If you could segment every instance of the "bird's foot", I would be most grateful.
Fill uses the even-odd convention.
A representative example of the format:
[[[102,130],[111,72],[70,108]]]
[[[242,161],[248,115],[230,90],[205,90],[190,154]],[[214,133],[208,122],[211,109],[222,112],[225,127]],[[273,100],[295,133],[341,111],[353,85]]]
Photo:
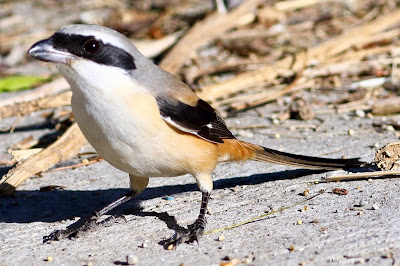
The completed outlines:
[[[198,244],[198,240],[203,236],[205,227],[203,224],[199,223],[195,223],[191,225],[190,225],[188,229],[184,231],[178,231],[170,238],[164,242],[164,246],[169,249],[176,249],[177,246],[183,243],[192,243],[196,241]]]
[[[126,221],[126,218],[123,216],[110,216],[102,221],[98,221],[100,217],[96,216],[97,215],[93,215],[85,219],[81,219],[67,227],[66,229],[62,230],[57,230],[53,232],[49,235],[43,237],[43,243],[48,243],[54,241],[56,241],[67,238],[72,239],[80,237],[87,233],[95,230],[99,227],[105,227],[110,226],[115,223],[121,222],[122,221]]]

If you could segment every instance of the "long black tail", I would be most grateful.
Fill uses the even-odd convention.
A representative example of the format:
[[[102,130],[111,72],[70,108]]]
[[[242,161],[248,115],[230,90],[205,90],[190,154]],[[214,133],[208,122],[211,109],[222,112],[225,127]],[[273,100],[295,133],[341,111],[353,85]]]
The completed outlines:
[[[286,165],[295,166],[303,168],[312,169],[323,169],[330,170],[341,169],[358,168],[363,166],[367,164],[367,163],[360,161],[359,158],[343,159],[335,159],[316,157],[299,155],[295,154],[288,153],[275,150],[252,144],[250,144],[253,148],[255,152],[254,160]]]

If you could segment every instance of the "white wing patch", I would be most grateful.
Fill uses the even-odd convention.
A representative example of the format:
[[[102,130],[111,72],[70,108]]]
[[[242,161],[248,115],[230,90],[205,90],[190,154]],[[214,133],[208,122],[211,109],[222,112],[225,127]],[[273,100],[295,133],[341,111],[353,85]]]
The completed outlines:
[[[161,114],[162,119],[170,125],[184,132],[192,134],[200,138],[212,143],[219,143],[210,140],[204,137],[199,135],[196,130],[191,130],[187,128],[181,126],[177,124],[168,116],[169,117],[163,116]],[[213,128],[211,124],[207,124],[208,129],[209,128]]]

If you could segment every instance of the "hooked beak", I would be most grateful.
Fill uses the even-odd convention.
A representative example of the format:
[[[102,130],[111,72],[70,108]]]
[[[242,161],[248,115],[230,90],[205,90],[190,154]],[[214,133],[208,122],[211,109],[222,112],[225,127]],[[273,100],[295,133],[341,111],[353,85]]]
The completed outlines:
[[[32,57],[39,60],[47,62],[59,63],[63,63],[67,65],[68,59],[72,59],[74,56],[71,54],[65,51],[58,50],[58,49],[54,47],[53,42],[51,36],[50,38],[43,40],[40,41],[31,46],[32,47],[28,50],[28,54]]]

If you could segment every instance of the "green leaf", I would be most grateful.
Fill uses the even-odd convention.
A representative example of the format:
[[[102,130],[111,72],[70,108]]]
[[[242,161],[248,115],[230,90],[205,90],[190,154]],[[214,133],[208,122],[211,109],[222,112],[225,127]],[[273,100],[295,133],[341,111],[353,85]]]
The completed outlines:
[[[50,79],[36,76],[28,76],[14,75],[16,76],[12,76],[0,77],[0,92],[7,92],[23,90],[29,89],[40,83],[46,82]]]

